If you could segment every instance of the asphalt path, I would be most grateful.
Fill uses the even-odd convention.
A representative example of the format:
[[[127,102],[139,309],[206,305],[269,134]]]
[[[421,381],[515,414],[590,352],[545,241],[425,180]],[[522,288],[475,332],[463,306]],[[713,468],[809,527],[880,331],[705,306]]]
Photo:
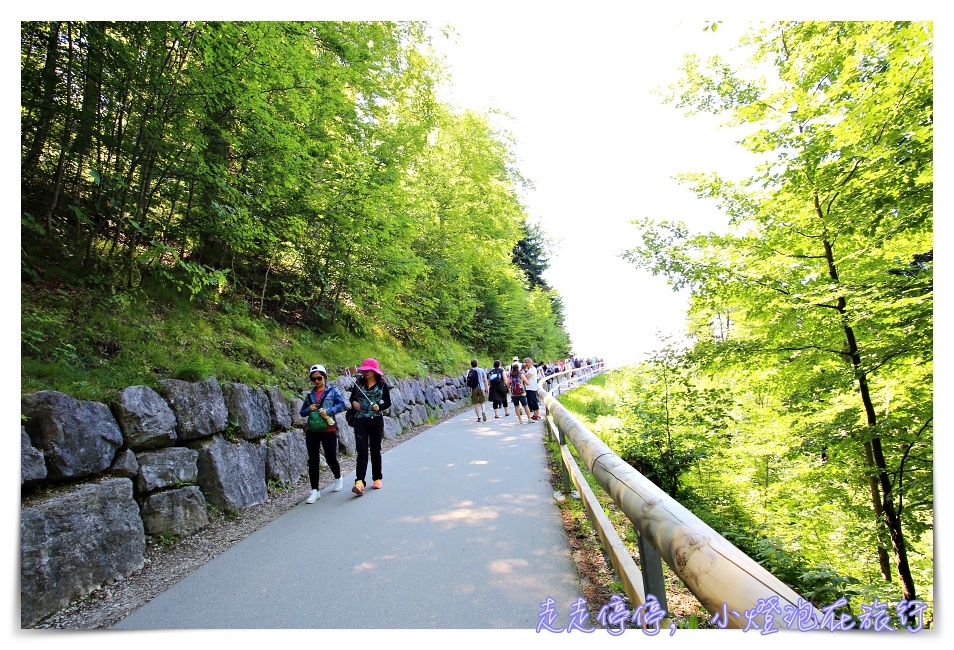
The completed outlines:
[[[198,569],[116,624],[114,629],[536,629],[542,604],[550,597],[561,614],[554,624],[565,624],[568,610],[581,596],[579,580],[549,480],[542,421],[519,425],[511,407],[511,415],[496,420],[488,407],[488,422],[476,422],[472,407],[387,452],[383,456],[383,488],[357,496],[350,492],[354,474],[344,476],[345,490],[334,494],[328,485],[317,503],[298,505]]]

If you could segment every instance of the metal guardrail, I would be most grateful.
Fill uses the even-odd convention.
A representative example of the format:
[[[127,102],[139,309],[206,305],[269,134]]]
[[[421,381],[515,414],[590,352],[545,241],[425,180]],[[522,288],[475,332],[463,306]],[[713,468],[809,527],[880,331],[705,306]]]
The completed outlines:
[[[584,380],[589,379],[605,371],[605,364],[601,362],[596,364],[587,365],[580,368],[573,368],[545,376],[539,380],[539,386],[542,391],[544,386],[553,385],[545,391],[555,396],[568,389],[579,385],[579,381],[573,380]]]
[[[546,424],[561,446],[565,484],[576,486],[588,514],[602,541],[632,606],[640,606],[651,593],[663,609],[667,609],[661,562],[665,562],[710,614],[723,616],[726,628],[745,629],[748,613],[756,611],[772,618],[776,628],[798,628],[798,623],[808,616],[821,620],[821,613],[764,568],[746,555],[618,456],[558,401],[555,395],[580,383],[561,380],[565,372],[545,377],[538,391],[547,411]],[[642,573],[638,568],[584,478],[568,447],[568,443],[573,446],[592,475],[634,526],[637,535]],[[587,379],[603,371],[591,366],[581,377]],[[805,614],[782,618],[790,607]]]
[[[581,501],[589,519],[601,541],[626,595],[630,603],[635,607],[646,603],[646,593],[655,595],[662,610],[667,608],[660,558],[651,547],[647,554],[640,553],[641,562],[645,568],[650,564],[650,569],[645,573],[641,572],[629,551],[619,536],[578,466],[556,423],[548,412],[545,423],[548,430],[560,446],[562,461],[560,468],[566,492],[572,495],[571,486],[576,488],[576,495]],[[569,370],[545,377],[542,385],[549,385],[550,391],[540,390],[541,395],[546,393],[554,397],[562,392],[576,387],[604,371],[602,364]]]

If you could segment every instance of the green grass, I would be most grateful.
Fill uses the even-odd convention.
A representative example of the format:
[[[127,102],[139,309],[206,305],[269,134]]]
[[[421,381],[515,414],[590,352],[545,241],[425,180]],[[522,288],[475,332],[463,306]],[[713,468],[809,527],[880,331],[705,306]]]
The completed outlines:
[[[559,396],[559,402],[579,417],[595,420],[600,416],[613,415],[615,411],[616,395],[612,389],[606,386],[607,374],[601,374]]]
[[[108,401],[118,390],[135,385],[158,386],[158,380],[171,378],[194,381],[213,376],[220,382],[237,382],[252,386],[275,386],[290,396],[307,386],[307,367],[321,362],[334,380],[339,369],[359,364],[367,357],[375,357],[389,377],[463,373],[473,355],[454,341],[442,341],[440,349],[411,349],[377,331],[360,338],[346,331],[320,332],[282,324],[253,312],[243,300],[211,301],[203,306],[178,297],[96,293],[65,284],[21,284],[21,393],[53,389],[83,400]]]

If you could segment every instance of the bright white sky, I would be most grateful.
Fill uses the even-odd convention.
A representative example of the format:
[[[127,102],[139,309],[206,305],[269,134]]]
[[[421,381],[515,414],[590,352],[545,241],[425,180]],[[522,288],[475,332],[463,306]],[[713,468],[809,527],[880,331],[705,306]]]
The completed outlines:
[[[576,354],[603,356],[611,366],[634,364],[662,345],[659,335],[683,336],[686,296],[675,294],[665,281],[622,260],[619,253],[639,244],[638,230],[629,222],[646,217],[685,221],[694,231],[722,230],[726,221],[711,201],[700,201],[672,178],[679,173],[717,171],[725,177],[741,178],[754,173],[757,160],[735,143],[742,133],[719,127],[721,118],[705,115],[688,118],[652,91],[675,83],[684,53],[719,54],[731,60],[740,35],[753,20],[774,18],[762,4],[723,2],[715,13],[711,4],[679,2],[679,13],[646,8],[644,3],[591,2],[574,10],[542,10],[540,3],[492,2],[488,10],[447,12],[444,8],[427,13],[427,19],[437,26],[450,23],[457,32],[450,40],[437,35],[453,78],[444,98],[460,107],[474,109],[499,108],[511,118],[500,120],[515,136],[520,170],[536,187],[526,197],[530,218],[539,221],[555,243],[546,277],[564,299],[567,328]],[[799,2],[797,19],[897,18],[895,5],[877,2],[847,3]],[[724,20],[715,33],[702,31],[708,19]],[[863,5],[864,17],[850,9]]]
[[[457,39],[435,38],[443,46],[452,80],[444,98],[456,105],[477,110],[496,107],[511,117],[499,121],[515,135],[520,170],[536,186],[526,197],[529,213],[554,241],[547,280],[564,298],[567,325],[576,354],[602,356],[612,365],[632,364],[660,345],[657,333],[682,333],[685,297],[674,294],[662,278],[656,278],[619,258],[621,252],[638,244],[638,230],[628,222],[645,217],[685,220],[699,230],[721,229],[724,220],[711,204],[700,202],[671,178],[679,172],[717,170],[732,177],[743,176],[753,164],[729,131],[717,129],[718,121],[710,115],[689,119],[650,91],[675,82],[684,52],[729,52],[743,23],[724,23],[716,33],[702,31],[702,18],[645,20],[645,13],[632,7],[612,15],[544,15],[525,13],[505,17],[491,13],[451,21]]]

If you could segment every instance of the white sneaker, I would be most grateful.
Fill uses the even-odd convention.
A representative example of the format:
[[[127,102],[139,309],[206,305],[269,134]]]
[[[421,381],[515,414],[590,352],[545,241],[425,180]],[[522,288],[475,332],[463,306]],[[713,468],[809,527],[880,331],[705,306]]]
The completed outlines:
[[[336,492],[342,491],[343,487],[343,478],[339,478],[335,480],[333,491]]]
[[[311,504],[315,502],[320,499],[320,494],[319,490],[312,489],[305,503]]]

